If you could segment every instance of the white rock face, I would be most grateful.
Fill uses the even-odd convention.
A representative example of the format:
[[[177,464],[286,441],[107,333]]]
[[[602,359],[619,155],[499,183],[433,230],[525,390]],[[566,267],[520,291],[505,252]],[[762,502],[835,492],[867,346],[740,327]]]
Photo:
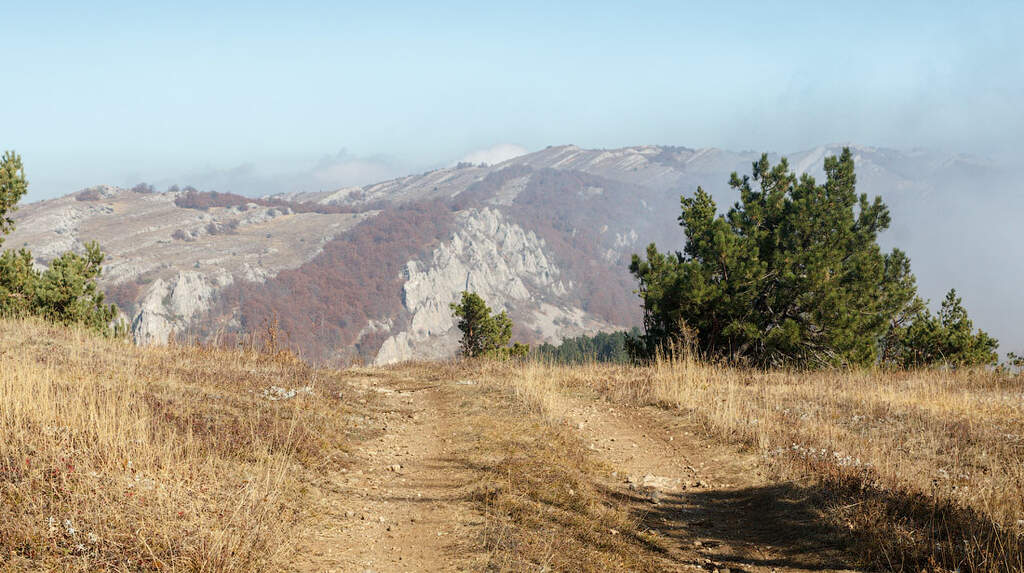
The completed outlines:
[[[378,352],[375,363],[384,364],[413,359],[439,358],[452,355],[456,349],[458,339],[449,304],[456,301],[463,290],[475,292],[484,298],[496,312],[520,303],[529,303],[534,297],[531,292],[565,293],[565,287],[558,279],[559,271],[544,253],[544,242],[534,234],[509,221],[496,209],[485,208],[460,212],[457,216],[458,230],[449,241],[436,249],[425,264],[409,261],[405,269],[407,279],[403,289],[405,307],[412,315],[410,328],[389,337]]]
[[[639,237],[635,229],[630,229],[630,232],[624,234],[616,233],[615,246],[621,248],[629,247],[637,243]]]
[[[157,278],[151,285],[131,323],[131,332],[137,343],[162,345],[167,343],[172,332],[184,332],[188,327],[191,320],[210,307],[217,292],[234,281],[230,273],[222,272],[209,276],[193,271],[180,271],[172,282]]]

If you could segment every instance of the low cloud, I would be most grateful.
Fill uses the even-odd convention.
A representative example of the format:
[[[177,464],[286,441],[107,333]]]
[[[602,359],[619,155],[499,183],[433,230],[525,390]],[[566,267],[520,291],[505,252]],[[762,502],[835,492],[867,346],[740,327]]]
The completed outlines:
[[[355,155],[343,149],[335,154],[324,156],[314,162],[298,162],[273,170],[262,168],[257,163],[247,162],[230,168],[197,170],[170,177],[155,179],[152,183],[160,190],[174,184],[181,186],[190,185],[199,189],[236,193],[248,196],[261,196],[289,192],[307,192],[330,191],[345,187],[365,185],[402,176],[416,170],[413,166],[392,157],[383,155],[363,156]]]
[[[322,157],[309,174],[311,181],[329,189],[352,186],[361,186],[406,175],[413,169],[408,165],[386,155],[360,156],[353,155],[346,150],[341,150],[336,155]]]
[[[467,162],[475,164],[484,163],[491,165],[499,163],[529,153],[526,148],[516,144],[505,143],[495,145],[489,148],[481,149],[470,152],[460,159],[460,162]]]

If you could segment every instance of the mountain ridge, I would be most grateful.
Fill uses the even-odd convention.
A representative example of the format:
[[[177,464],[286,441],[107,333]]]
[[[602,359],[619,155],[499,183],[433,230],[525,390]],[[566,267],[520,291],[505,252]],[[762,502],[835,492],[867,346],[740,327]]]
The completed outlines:
[[[146,193],[100,185],[59,198],[28,204],[15,213],[18,227],[6,245],[31,247],[43,264],[62,250],[80,249],[84,240],[97,239],[109,254],[102,284],[128,315],[137,341],[156,344],[183,335],[212,339],[259,329],[272,319],[286,323],[285,333],[309,359],[324,362],[372,361],[382,363],[411,358],[436,358],[452,354],[454,330],[445,307],[466,286],[484,290],[493,308],[509,310],[517,326],[516,336],[529,342],[557,342],[560,338],[638,325],[639,309],[627,268],[629,256],[651,242],[680,248],[684,240],[675,220],[679,197],[703,185],[724,210],[736,200],[727,185],[729,172],[747,172],[760,153],[704,148],[644,145],[613,149],[594,149],[556,145],[492,165],[464,163],[367,185],[314,193],[282,193],[255,199],[231,194]],[[927,270],[918,277],[937,284],[929,269],[944,263],[934,223],[971,213],[959,182],[994,181],[1003,174],[984,159],[955,154],[853,145],[860,191],[882,195],[894,213],[893,239]],[[788,155],[792,170],[821,178],[821,161],[844,146],[832,143]]]

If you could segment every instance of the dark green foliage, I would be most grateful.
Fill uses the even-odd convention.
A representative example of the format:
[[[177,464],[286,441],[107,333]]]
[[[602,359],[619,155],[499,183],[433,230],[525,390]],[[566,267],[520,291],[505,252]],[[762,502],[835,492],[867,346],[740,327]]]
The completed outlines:
[[[688,238],[683,252],[661,253],[651,244],[645,260],[635,254],[630,269],[639,280],[644,309],[644,336],[627,344],[632,355],[643,360],[680,343],[695,347],[704,355],[763,366],[836,366],[881,364],[903,367],[946,365],[954,367],[995,364],[998,342],[983,331],[973,332],[973,325],[954,290],[949,292],[937,316],[932,316],[916,293],[916,283],[907,255],[898,249],[882,254],[876,238],[891,223],[888,209],[878,196],[872,200],[856,193],[853,157],[847,148],[838,156],[825,159],[826,181],[819,186],[811,176],[791,173],[785,159],[773,167],[764,155],[753,166],[752,177],[731,176],[730,185],[741,198],[723,217],[710,196],[699,187],[694,197],[682,197],[680,223]]]
[[[527,344],[516,342],[509,348],[509,358],[524,358],[528,356],[530,351],[530,346]]]
[[[14,316],[21,317],[33,314],[35,300],[34,296],[37,289],[41,274],[34,268],[31,253],[24,248],[18,251],[6,250],[0,253],[0,316]]]
[[[557,346],[546,343],[536,348],[534,355],[542,360],[560,364],[581,364],[591,362],[622,363],[629,362],[630,358],[626,345],[628,339],[638,339],[642,334],[638,327],[628,331],[622,331],[609,333],[600,332],[593,336],[581,336],[565,339]]]
[[[71,252],[67,252],[51,262],[49,268],[42,273],[33,299],[35,304],[34,313],[63,324],[79,324],[104,333],[111,334],[110,325],[117,315],[117,308],[113,305],[105,305],[103,292],[99,290],[96,281],[101,273],[104,256],[96,242],[85,243],[86,252],[84,256]]]
[[[648,247],[646,261],[635,254],[630,269],[640,282],[639,294],[643,300],[645,334],[631,350],[641,359],[677,342],[690,342],[705,355],[764,366],[779,365],[815,366],[871,364],[878,359],[881,342],[894,321],[915,303],[915,283],[906,255],[897,250],[884,255],[877,243],[877,235],[891,223],[888,209],[878,196],[872,200],[856,193],[853,156],[847,148],[838,156],[825,159],[826,182],[818,185],[812,177],[791,172],[785,159],[773,167],[764,154],[753,166],[752,177],[732,175],[730,185],[741,197],[725,216],[719,215],[712,197],[699,187],[694,197],[682,197],[680,223],[688,238],[683,252],[661,253],[653,244]]]
[[[530,345],[516,342],[510,346],[497,348],[485,354],[485,356],[501,360],[520,359],[526,358],[530,352]]]
[[[44,272],[34,268],[32,254],[24,249],[17,251],[8,250],[0,253],[0,316],[39,316],[63,324],[79,324],[107,335],[121,335],[126,332],[123,324],[111,326],[117,315],[117,307],[104,303],[104,295],[95,283],[100,274],[103,255],[97,243],[91,242],[85,245],[86,251],[84,255],[68,252],[53,260]],[[6,152],[0,162],[0,243],[3,235],[13,230],[13,220],[8,216],[27,189],[20,157],[12,152]]]
[[[13,220],[10,216],[16,208],[16,204],[27,191],[27,181],[25,177],[21,157],[12,151],[6,151],[0,159],[0,246],[3,241],[3,236],[13,231]]]
[[[1024,373],[1024,354],[1017,354],[1013,352],[1009,352],[1007,355],[1007,362],[1010,367],[1016,370],[1020,373]]]
[[[491,315],[491,310],[480,296],[463,290],[459,303],[450,304],[454,317],[458,318],[458,327],[462,332],[461,346],[463,355],[467,357],[480,357],[485,356],[503,359],[526,357],[530,346],[516,342],[511,348],[507,346],[510,340],[513,325],[505,310],[496,315]]]
[[[950,289],[943,301],[938,314],[934,315],[922,304],[910,323],[892,335],[891,348],[887,348],[887,363],[903,367],[917,367],[942,364],[953,367],[992,365],[998,360],[998,341],[982,330],[974,331],[973,324],[955,291]]]

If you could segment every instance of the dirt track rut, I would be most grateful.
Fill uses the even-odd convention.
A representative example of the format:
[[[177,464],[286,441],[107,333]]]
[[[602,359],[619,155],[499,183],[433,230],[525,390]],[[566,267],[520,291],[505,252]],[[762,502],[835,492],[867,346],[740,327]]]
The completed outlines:
[[[851,570],[851,557],[838,548],[843,546],[842,533],[824,526],[812,502],[790,486],[773,483],[764,475],[760,457],[729,445],[717,443],[704,436],[700,428],[681,417],[658,409],[626,407],[592,399],[573,398],[567,413],[568,421],[576,427],[594,455],[614,468],[614,474],[605,477],[609,488],[621,492],[621,500],[632,505],[634,514],[642,518],[643,524],[667,540],[675,561],[692,569],[770,572]]]
[[[439,399],[436,386],[412,383],[370,387],[381,396],[378,417],[384,420],[385,430],[379,437],[364,444],[357,452],[360,462],[352,469],[331,476],[333,494],[323,499],[317,529],[312,534],[304,562],[295,564],[299,570],[350,572],[404,572],[469,570],[472,564],[459,551],[460,540],[471,538],[482,519],[463,499],[462,490],[468,477],[464,470],[448,462],[450,408]]]

